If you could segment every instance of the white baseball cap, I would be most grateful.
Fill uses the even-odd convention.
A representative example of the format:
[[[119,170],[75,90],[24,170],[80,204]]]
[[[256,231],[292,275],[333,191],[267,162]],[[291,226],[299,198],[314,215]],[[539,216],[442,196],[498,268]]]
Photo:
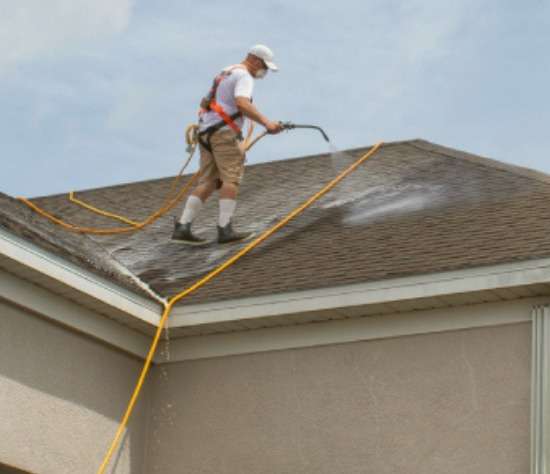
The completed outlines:
[[[275,63],[272,62],[274,55],[270,48],[264,45],[259,44],[253,46],[249,49],[248,53],[262,59],[268,68],[273,71],[278,71],[278,68]]]

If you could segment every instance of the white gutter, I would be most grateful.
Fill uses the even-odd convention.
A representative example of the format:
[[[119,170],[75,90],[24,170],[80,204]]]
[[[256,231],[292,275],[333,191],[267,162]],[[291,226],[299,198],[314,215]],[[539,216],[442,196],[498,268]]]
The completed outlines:
[[[184,327],[265,317],[281,316],[306,312],[336,309],[344,309],[359,306],[390,303],[421,298],[442,297],[449,295],[545,283],[550,283],[550,258],[541,259],[461,270],[385,280],[376,282],[321,289],[221,301],[217,303],[178,306],[174,308],[169,323],[170,328]]]
[[[160,320],[161,304],[136,294],[57,256],[4,230],[0,229],[0,253],[15,261],[79,291],[95,298],[146,323],[157,326]]]
[[[528,298],[521,300],[471,305],[366,317],[327,321],[313,324],[302,324],[207,335],[189,336],[171,340],[169,344],[169,358],[159,356],[158,362],[176,362],[226,356],[331,345],[373,340],[504,325],[526,323],[530,322],[532,307],[546,300],[542,298]]]

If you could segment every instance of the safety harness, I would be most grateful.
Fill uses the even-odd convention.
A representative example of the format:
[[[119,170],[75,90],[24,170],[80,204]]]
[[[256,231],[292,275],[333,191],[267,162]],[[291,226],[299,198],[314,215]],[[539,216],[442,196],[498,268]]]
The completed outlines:
[[[203,114],[209,111],[213,111],[219,115],[222,120],[202,131],[198,135],[198,140],[208,151],[212,153],[212,148],[210,142],[211,135],[226,125],[230,127],[236,133],[239,140],[243,139],[241,128],[234,121],[244,115],[239,111],[233,114],[229,115],[224,109],[216,100],[216,96],[219,85],[224,79],[230,76],[234,69],[246,67],[242,65],[235,65],[223,71],[215,77],[211,88],[208,94],[201,101],[201,107],[199,111],[199,117]]]

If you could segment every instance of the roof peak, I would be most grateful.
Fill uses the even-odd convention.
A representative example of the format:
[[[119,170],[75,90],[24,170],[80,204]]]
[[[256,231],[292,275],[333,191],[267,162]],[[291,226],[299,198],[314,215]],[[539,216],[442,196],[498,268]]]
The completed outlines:
[[[511,173],[514,175],[536,180],[550,185],[550,174],[529,168],[502,162],[493,158],[467,152],[460,149],[445,146],[420,138],[414,138],[412,139],[399,140],[383,143],[384,148],[407,145],[409,145],[421,150],[435,153],[452,158],[464,160],[478,165]],[[174,175],[163,177],[120,183],[92,188],[78,190],[79,193],[103,191],[104,190],[114,190],[131,185],[140,185],[148,183],[152,184],[163,181],[173,179]],[[260,168],[280,164],[319,158],[324,156],[329,157],[331,152],[296,156],[286,158],[278,160],[248,164],[246,168]],[[375,145],[368,145],[364,146],[349,148],[335,151],[339,152],[355,154],[364,152]],[[34,197],[33,199],[50,198],[67,194],[65,193],[57,193],[53,194]]]
[[[511,173],[515,175],[521,176],[550,184],[550,175],[541,171],[504,162],[491,158],[438,144],[422,139],[415,139],[400,143],[406,143],[426,151],[431,151],[453,158],[465,160],[475,164]]]

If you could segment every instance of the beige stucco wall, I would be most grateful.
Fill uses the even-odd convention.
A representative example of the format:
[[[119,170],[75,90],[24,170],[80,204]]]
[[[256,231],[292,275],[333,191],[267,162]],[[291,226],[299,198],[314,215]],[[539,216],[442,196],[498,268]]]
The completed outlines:
[[[0,462],[19,467],[37,474],[77,474],[95,473],[113,436],[142,364],[136,359],[89,338],[80,335],[16,308],[0,302]],[[147,389],[138,405],[122,449],[116,460],[116,468],[110,472],[120,474],[147,474],[143,469],[144,444],[148,421],[149,397]]]
[[[392,473],[423,474],[525,474],[529,469],[530,323],[292,350],[174,363],[154,373],[153,420],[148,449],[148,473],[177,474],[285,474],[388,474]]]
[[[342,473],[472,474],[476,473],[523,474],[529,469],[530,323],[504,326],[209,359],[168,364],[154,369],[132,419],[128,435],[112,472],[125,474]],[[141,367],[139,360],[10,305],[0,303],[0,461],[37,473],[95,473],[113,435]]]

